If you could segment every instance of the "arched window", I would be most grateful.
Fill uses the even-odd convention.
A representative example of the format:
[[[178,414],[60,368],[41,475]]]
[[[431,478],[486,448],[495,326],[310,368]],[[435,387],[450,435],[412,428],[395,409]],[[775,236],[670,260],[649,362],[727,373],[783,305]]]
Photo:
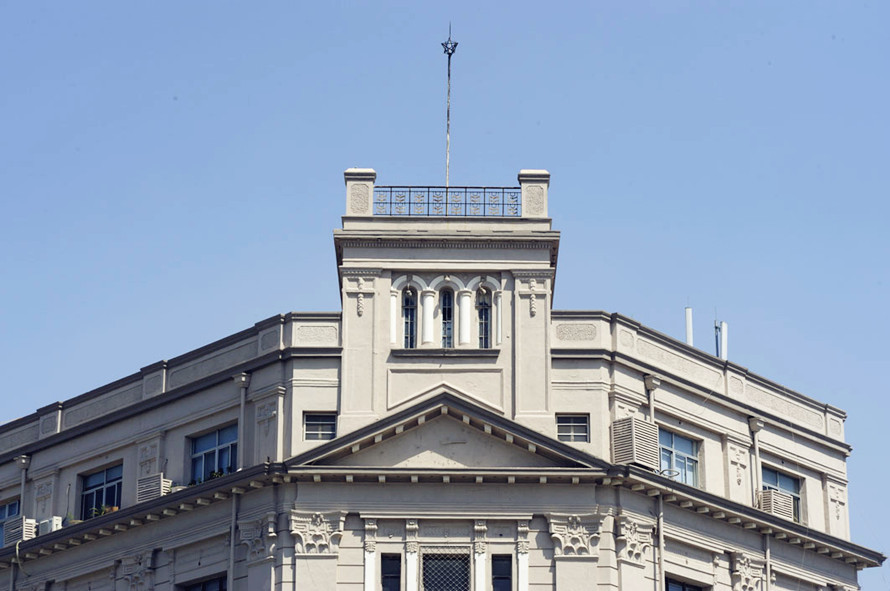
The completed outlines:
[[[404,348],[412,349],[416,347],[417,307],[417,292],[411,287],[406,287],[403,293],[402,310],[404,333]]]
[[[454,306],[454,294],[452,290],[448,289],[443,289],[440,293],[440,306],[442,326],[442,348],[453,348]]]
[[[478,317],[478,330],[479,348],[486,349],[491,347],[491,316],[492,306],[491,293],[484,288],[480,288],[477,293],[476,301],[476,305]]]

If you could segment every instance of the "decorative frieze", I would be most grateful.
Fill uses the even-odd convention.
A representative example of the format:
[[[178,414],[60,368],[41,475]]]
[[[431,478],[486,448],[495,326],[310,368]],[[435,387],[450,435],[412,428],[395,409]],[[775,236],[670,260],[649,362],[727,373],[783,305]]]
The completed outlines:
[[[763,579],[763,562],[741,552],[731,552],[731,576],[733,587],[733,591],[760,591]]]
[[[548,514],[550,533],[554,546],[554,556],[595,556],[597,552],[603,515],[596,514],[572,515]]]
[[[303,513],[293,509],[290,516],[290,526],[291,532],[295,537],[295,551],[299,554],[334,554],[338,553],[340,541],[342,537],[346,512],[339,511],[324,513],[317,512],[313,513]]]

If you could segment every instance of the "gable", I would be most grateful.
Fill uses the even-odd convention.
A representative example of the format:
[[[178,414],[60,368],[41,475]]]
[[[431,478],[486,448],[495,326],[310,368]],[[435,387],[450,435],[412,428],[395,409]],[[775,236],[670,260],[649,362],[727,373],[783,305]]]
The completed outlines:
[[[488,435],[469,425],[448,415],[442,415],[415,428],[347,456],[336,459],[329,465],[367,467],[421,468],[543,468],[576,466],[574,463],[558,461],[524,449],[498,438]]]

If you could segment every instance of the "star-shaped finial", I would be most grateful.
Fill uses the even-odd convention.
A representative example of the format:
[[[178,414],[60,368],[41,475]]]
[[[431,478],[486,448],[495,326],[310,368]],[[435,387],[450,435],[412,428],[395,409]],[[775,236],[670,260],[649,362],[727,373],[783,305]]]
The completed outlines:
[[[452,41],[451,36],[451,26],[449,23],[449,37],[447,41],[441,44],[444,50],[444,53],[450,57],[455,51],[458,43],[454,41]]]

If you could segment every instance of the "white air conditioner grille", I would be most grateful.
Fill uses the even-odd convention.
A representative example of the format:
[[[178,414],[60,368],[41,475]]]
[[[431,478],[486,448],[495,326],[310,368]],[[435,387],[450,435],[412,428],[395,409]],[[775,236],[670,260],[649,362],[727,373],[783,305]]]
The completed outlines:
[[[137,492],[136,499],[137,503],[155,499],[170,493],[172,481],[163,477],[163,473],[157,473],[148,476],[142,477],[137,480]]]
[[[613,462],[619,464],[627,464],[634,463],[655,470],[659,467],[659,460],[658,428],[655,424],[632,417],[627,417],[613,422],[611,426],[611,433],[613,452]]]
[[[52,516],[51,518],[38,522],[38,535],[44,535],[60,529],[62,528],[63,517],[58,516]]]
[[[759,492],[759,501],[760,509],[771,514],[790,520],[794,520],[794,503],[793,498],[790,494],[775,490],[764,490]]]
[[[33,519],[27,519],[20,515],[8,519],[3,523],[4,537],[4,546],[8,546],[14,544],[19,541],[24,541],[32,539],[36,536],[36,521]]]

